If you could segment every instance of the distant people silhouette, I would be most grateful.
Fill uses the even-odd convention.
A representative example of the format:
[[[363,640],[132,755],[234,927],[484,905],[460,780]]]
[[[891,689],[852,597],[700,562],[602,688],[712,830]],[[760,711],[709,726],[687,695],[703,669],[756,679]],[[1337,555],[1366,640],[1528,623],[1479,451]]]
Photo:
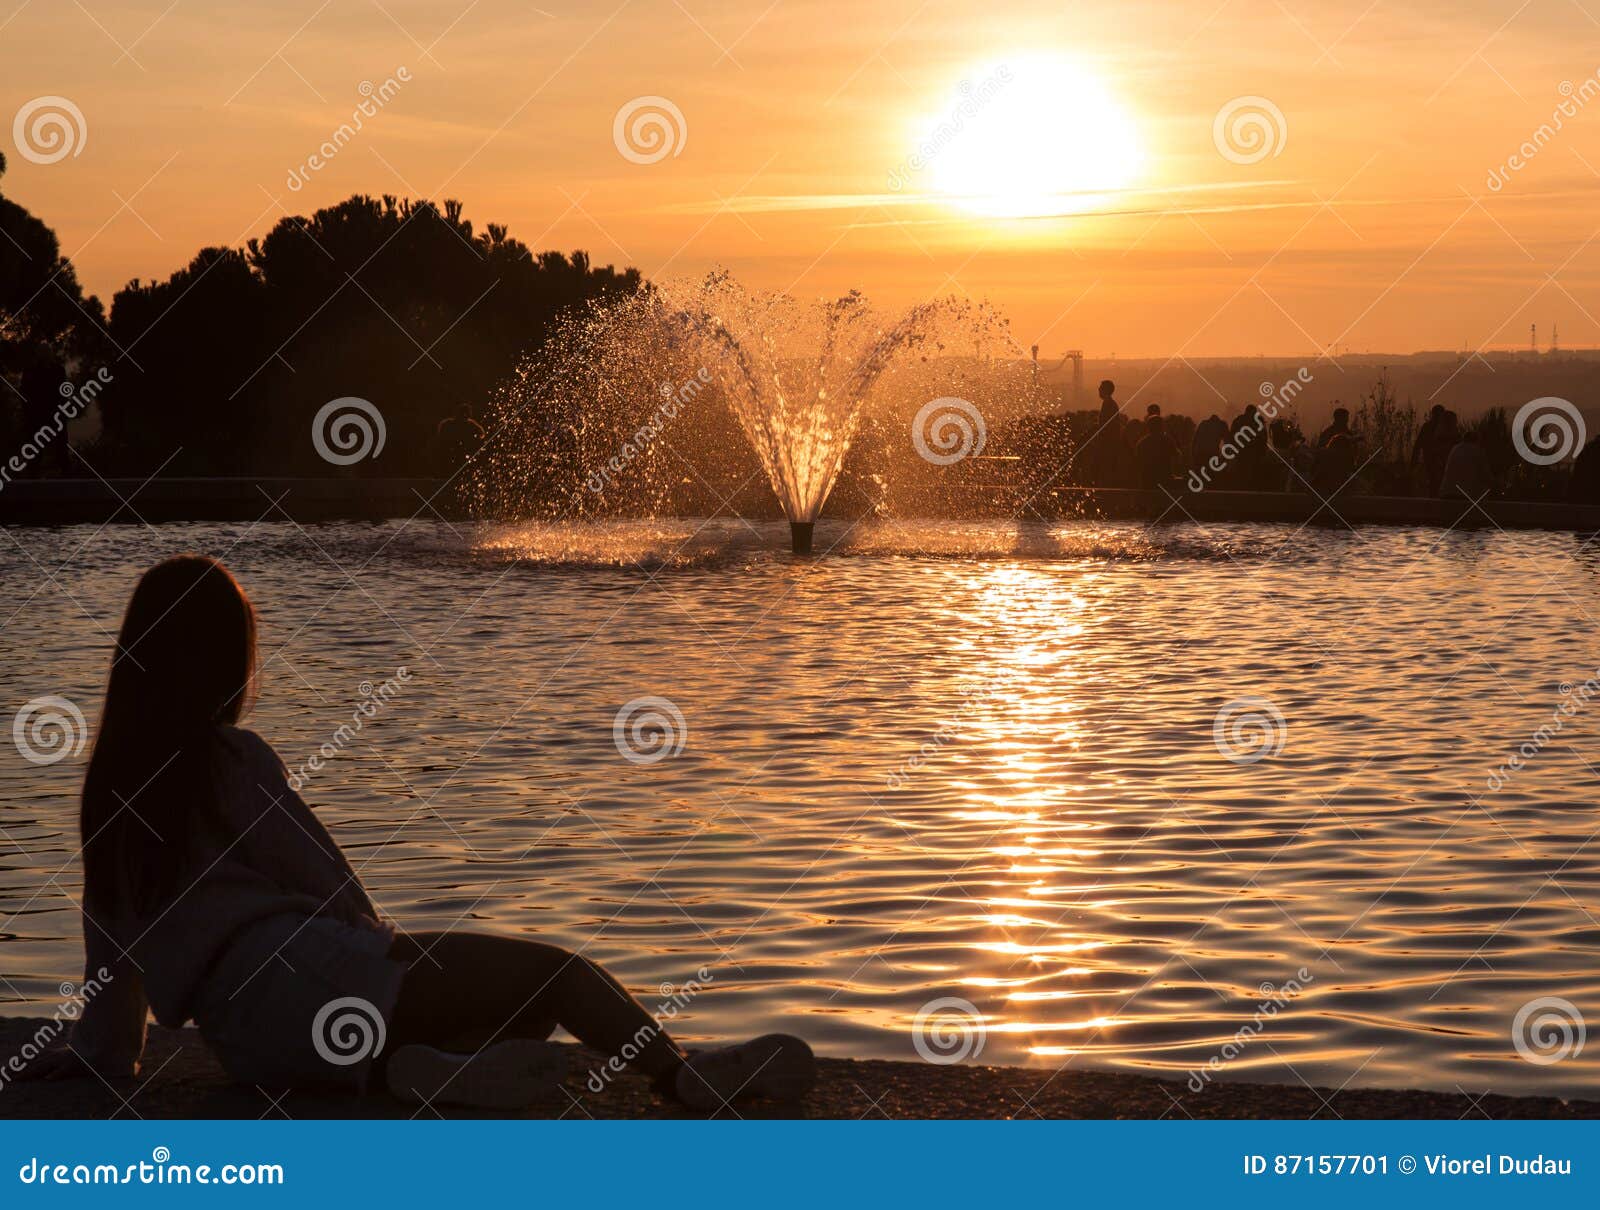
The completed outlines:
[[[1487,453],[1483,447],[1479,433],[1473,429],[1463,433],[1451,450],[1441,473],[1440,495],[1447,498],[1466,497],[1476,501],[1493,487],[1493,476]]]
[[[1228,424],[1214,412],[1197,425],[1191,445],[1190,454],[1190,463],[1193,468],[1199,469],[1212,457],[1219,454],[1222,445],[1228,435]]]
[[[1347,429],[1331,434],[1325,433],[1326,441],[1317,452],[1314,467],[1313,483],[1319,493],[1328,495],[1346,488],[1357,469],[1357,444],[1353,433]]]
[[[1296,424],[1285,418],[1281,417],[1272,421],[1269,427],[1274,461],[1281,473],[1280,484],[1283,491],[1303,491],[1311,478],[1313,469],[1313,456]]]
[[[1348,409],[1341,406],[1334,409],[1331,422],[1319,435],[1316,445],[1319,450],[1327,447],[1334,438],[1350,435],[1350,414]]]
[[[1445,471],[1445,465],[1458,440],[1459,430],[1456,415],[1441,405],[1434,405],[1427,419],[1419,430],[1414,441],[1410,461],[1411,468],[1422,465],[1429,495],[1441,495],[1441,484]]]
[[[1101,402],[1099,414],[1099,424],[1102,428],[1107,425],[1120,415],[1120,407],[1114,397],[1115,385],[1112,380],[1107,379],[1101,381],[1098,388],[1098,392]]]
[[[1266,426],[1259,407],[1250,403],[1229,425],[1229,439],[1236,452],[1226,471],[1227,485],[1231,490],[1265,490],[1273,485],[1274,475],[1268,437]]]
[[[131,1077],[143,1052],[148,1012],[169,1028],[193,1021],[230,1076],[269,1088],[321,1083],[359,1087],[379,1073],[396,1096],[510,1110],[555,1090],[565,1051],[545,1041],[556,1026],[652,1078],[659,1093],[695,1108],[718,1108],[737,1095],[801,1096],[814,1079],[814,1059],[803,1041],[778,1034],[689,1058],[617,981],[586,957],[540,941],[459,930],[410,934],[382,921],[356,870],[309,807],[267,741],[238,725],[254,697],[258,676],[255,608],[222,564],[201,556],[179,556],[146,571],[131,597],[118,640],[82,796],[83,920],[88,976],[102,988],[82,1009],[67,1050],[52,1051],[25,1069],[28,1078]],[[388,1045],[347,1065],[329,1056],[328,1006],[343,1001],[370,1010]],[[469,1057],[442,1049],[471,1034],[486,1041]]]
[[[1182,470],[1185,465],[1186,454],[1191,442],[1195,426],[1191,418],[1179,413],[1171,413],[1163,417],[1163,430],[1172,443],[1177,455],[1175,470]]]
[[[1125,456],[1121,409],[1115,398],[1115,383],[1107,378],[1098,385],[1098,394],[1101,402],[1095,430],[1088,443],[1088,455],[1086,459],[1084,481],[1097,486],[1120,486]]]
[[[1166,432],[1159,410],[1146,416],[1142,435],[1135,448],[1135,462],[1139,487],[1147,489],[1161,487],[1174,479],[1179,468],[1179,450]]]

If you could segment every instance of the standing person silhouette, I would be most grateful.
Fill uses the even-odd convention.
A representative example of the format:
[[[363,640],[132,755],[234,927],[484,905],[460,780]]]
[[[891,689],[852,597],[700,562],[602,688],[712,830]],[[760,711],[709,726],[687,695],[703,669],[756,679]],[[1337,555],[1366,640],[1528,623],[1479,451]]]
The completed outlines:
[[[1115,385],[1111,379],[1101,380],[1097,392],[1101,401],[1097,423],[1089,445],[1094,452],[1089,459],[1087,480],[1097,486],[1120,485],[1125,457],[1125,440],[1120,406],[1114,397]]]
[[[1101,403],[1098,423],[1102,429],[1120,415],[1120,406],[1114,397],[1115,385],[1112,380],[1107,379],[1101,381],[1098,388],[1098,392]]]

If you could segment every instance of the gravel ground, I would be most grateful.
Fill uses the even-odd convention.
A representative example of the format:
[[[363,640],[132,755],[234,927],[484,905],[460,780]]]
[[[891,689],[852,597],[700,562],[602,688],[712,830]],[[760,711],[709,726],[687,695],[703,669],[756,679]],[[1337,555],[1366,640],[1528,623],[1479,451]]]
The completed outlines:
[[[1116,1073],[1068,1071],[1053,1075],[1045,1069],[822,1059],[818,1086],[802,1106],[739,1104],[740,1117],[881,1118],[1318,1118],[1600,1118],[1600,1102],[1383,1090],[1315,1090],[1301,1086],[1222,1083],[1193,1094],[1183,1084]],[[0,1084],[0,1118],[385,1118],[435,1115],[377,1094],[361,1098],[308,1091],[273,1092],[230,1084],[195,1031],[152,1028],[141,1079],[108,1083],[95,1077],[54,1082]],[[599,1095],[583,1085],[597,1058],[574,1045],[566,1087],[548,1103],[529,1110],[525,1117],[660,1118],[685,1116],[681,1110],[654,1097],[644,1080],[624,1075]],[[0,1020],[0,1057],[14,1055],[41,1022],[9,1017]],[[442,1106],[440,1116],[473,1116]]]

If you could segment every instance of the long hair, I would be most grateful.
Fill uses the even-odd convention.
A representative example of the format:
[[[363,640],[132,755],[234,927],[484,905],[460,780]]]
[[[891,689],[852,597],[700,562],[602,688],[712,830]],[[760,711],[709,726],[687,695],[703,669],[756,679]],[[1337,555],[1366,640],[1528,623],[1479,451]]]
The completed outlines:
[[[219,725],[236,723],[248,709],[255,686],[256,620],[252,604],[226,569],[212,558],[186,554],[162,562],[143,574],[128,604],[112,661],[103,708],[82,793],[80,828],[85,867],[85,901],[92,911],[131,910],[141,914],[155,913],[179,893],[178,878],[203,837],[217,834],[216,790],[213,769]]]

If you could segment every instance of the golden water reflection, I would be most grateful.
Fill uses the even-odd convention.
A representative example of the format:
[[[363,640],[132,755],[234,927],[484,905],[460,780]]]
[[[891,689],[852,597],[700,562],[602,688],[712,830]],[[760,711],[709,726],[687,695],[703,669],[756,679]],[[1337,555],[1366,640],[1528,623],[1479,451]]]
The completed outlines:
[[[317,805],[364,869],[380,905],[413,928],[484,927],[585,946],[635,988],[682,981],[703,964],[718,976],[677,1023],[690,1043],[777,1028],[806,1033],[823,1053],[912,1058],[918,1013],[943,997],[969,1000],[985,1025],[980,1061],[1105,1066],[1184,1077],[1232,1046],[1222,1077],[1600,1095],[1600,1047],[1545,1066],[1521,1059],[1510,1034],[1519,1007],[1545,995],[1600,1013],[1600,847],[1589,843],[1600,776],[1589,766],[1597,722],[1580,712],[1501,793],[1485,798],[1484,777],[1548,718],[1562,682],[1580,683],[1600,667],[1600,635],[1578,610],[1599,614],[1600,565],[1562,534],[1306,533],[1266,527],[1013,526],[909,523],[818,531],[835,556],[803,564],[773,554],[783,529],[730,522],[484,530],[466,548],[447,527],[319,527],[328,558],[360,571],[360,593],[289,528],[162,527],[174,547],[223,550],[262,606],[270,674],[255,725],[287,754],[316,750],[329,709],[375,673],[408,663],[415,687],[316,788]],[[73,888],[48,879],[70,863],[72,766],[0,766],[7,830],[38,862],[10,871],[0,910],[29,914],[0,944],[0,975],[43,1002],[79,962]],[[0,663],[0,691],[26,701],[42,666],[74,700],[95,701],[107,656],[75,608],[39,596],[38,651]],[[619,760],[610,729],[619,704],[648,693],[670,697],[689,722],[681,755],[646,767]],[[153,538],[111,530],[87,549],[73,593],[94,616],[113,617]],[[1270,701],[1288,727],[1282,752],[1252,764],[1225,759],[1212,732],[1219,708],[1246,696]],[[41,566],[58,566],[87,535],[70,530],[26,535]],[[1297,983],[1259,1030],[1262,1004]]]

